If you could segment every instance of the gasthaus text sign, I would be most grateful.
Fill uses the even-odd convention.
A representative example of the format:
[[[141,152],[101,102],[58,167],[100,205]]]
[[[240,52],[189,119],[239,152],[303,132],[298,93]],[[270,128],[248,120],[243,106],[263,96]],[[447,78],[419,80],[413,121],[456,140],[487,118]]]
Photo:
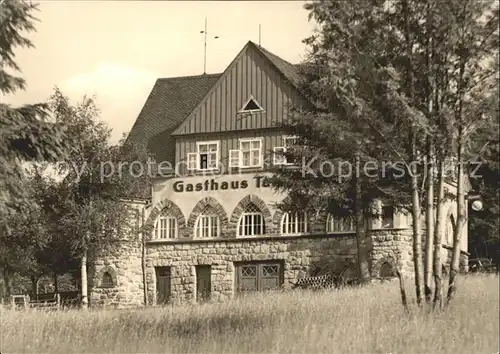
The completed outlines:
[[[254,176],[251,181],[246,179],[227,181],[218,181],[215,179],[208,179],[202,182],[196,183],[189,183],[182,180],[176,181],[173,185],[173,190],[178,193],[189,192],[211,191],[228,190],[236,190],[245,189],[249,187],[250,183],[253,183],[256,188],[267,188],[271,187],[270,183],[267,181],[265,176]]]

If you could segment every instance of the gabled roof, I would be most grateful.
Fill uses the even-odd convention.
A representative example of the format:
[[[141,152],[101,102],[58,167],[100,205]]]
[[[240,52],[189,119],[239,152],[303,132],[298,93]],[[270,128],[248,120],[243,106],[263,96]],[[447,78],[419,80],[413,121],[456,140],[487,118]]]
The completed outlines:
[[[285,60],[270,52],[264,48],[252,42],[250,42],[257,47],[264,56],[268,58],[281,73],[296,87],[298,87],[301,79],[299,72],[300,64],[295,65]]]
[[[214,85],[207,93],[206,96],[209,96],[217,87],[224,78],[232,69],[243,55],[248,52],[249,49],[254,50],[261,54],[264,58],[264,60],[268,60],[287,81],[299,91],[299,82],[300,78],[299,73],[299,67],[288,62],[282,59],[250,41],[249,41],[226,68]],[[173,131],[172,135],[182,134],[182,130],[188,123],[192,117],[192,113],[180,124],[178,128]],[[202,105],[203,101],[202,99],[193,111],[194,112]]]
[[[167,131],[174,133],[209,93],[224,73],[215,74],[158,79],[153,88],[127,138],[127,142],[147,145],[151,138]],[[250,40],[225,70],[225,72],[250,45],[256,49],[276,67],[291,84],[297,88],[300,78],[299,65],[294,65],[270,52]]]
[[[157,80],[127,138],[127,142],[133,142],[134,144],[147,145],[149,140],[157,134],[166,130],[173,130],[184,121],[184,120],[195,107],[205,96],[221,75],[221,74],[208,74],[203,75],[168,78],[161,78]]]

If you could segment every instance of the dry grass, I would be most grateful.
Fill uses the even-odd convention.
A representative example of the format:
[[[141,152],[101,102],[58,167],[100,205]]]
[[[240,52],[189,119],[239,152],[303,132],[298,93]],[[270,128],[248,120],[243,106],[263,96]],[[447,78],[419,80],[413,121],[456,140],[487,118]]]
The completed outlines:
[[[0,353],[248,353],[480,353],[491,354],[499,351],[499,276],[473,276],[461,280],[459,292],[453,305],[444,313],[430,314],[423,310],[413,309],[410,315],[405,314],[400,306],[397,287],[393,284],[378,285],[367,288],[324,293],[293,292],[289,293],[260,295],[245,299],[218,304],[140,310],[39,313],[3,311],[0,320]]]

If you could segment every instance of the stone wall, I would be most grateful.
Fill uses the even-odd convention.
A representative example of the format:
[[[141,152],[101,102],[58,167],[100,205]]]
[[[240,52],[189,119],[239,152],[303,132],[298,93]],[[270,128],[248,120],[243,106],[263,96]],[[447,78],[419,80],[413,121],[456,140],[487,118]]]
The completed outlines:
[[[90,306],[113,306],[120,307],[139,306],[144,304],[144,279],[146,283],[148,305],[156,305],[156,284],[155,267],[171,266],[171,301],[175,303],[195,301],[196,285],[195,265],[210,265],[212,270],[212,282],[211,298],[216,301],[231,299],[235,295],[236,287],[235,262],[262,261],[282,261],[284,265],[283,288],[290,288],[300,277],[329,273],[337,275],[347,268],[351,272],[356,272],[356,241],[353,233],[348,234],[321,234],[297,236],[271,236],[248,238],[238,238],[211,240],[191,240],[150,241],[146,243],[145,262],[145,280],[142,271],[142,245],[139,238],[120,241],[106,256],[98,257],[89,275],[90,297]],[[368,245],[372,278],[378,278],[381,267],[386,263],[399,268],[406,276],[412,276],[413,270],[412,233],[410,229],[371,230]],[[102,280],[105,272],[111,275],[114,283],[112,287],[103,287]],[[462,253],[462,269],[467,263],[467,254]],[[451,251],[443,246],[443,251],[451,255]]]
[[[279,260],[284,262],[284,289],[288,288],[301,277],[314,275],[319,271],[337,274],[346,269],[356,272],[356,242],[353,234],[346,234],[294,236],[286,237],[282,236],[206,241],[189,241],[149,242],[147,249],[146,276],[148,299],[148,304],[155,304],[155,292],[156,286],[155,267],[171,266],[171,280],[172,302],[195,301],[196,286],[195,265],[212,265],[212,299],[218,301],[232,298],[235,293],[235,275],[234,262]],[[395,266],[400,261],[405,270],[412,269],[411,256],[411,239],[408,235],[408,230],[377,230],[372,233],[373,239],[371,255],[377,267],[387,261]]]
[[[380,268],[387,262],[393,267],[398,267],[404,275],[411,275],[413,272],[413,255],[412,242],[413,238],[411,229],[394,229],[390,230],[371,230],[371,250],[370,254],[371,268],[371,275],[375,278],[379,277]]]
[[[89,272],[89,286],[91,290],[89,293],[89,302],[91,306],[123,307],[144,305],[144,293],[142,263],[142,246],[139,240],[132,241],[121,241],[114,246],[111,251],[106,252],[105,256],[98,257],[95,261]],[[107,273],[113,278],[113,286],[109,287],[102,283],[104,273]]]

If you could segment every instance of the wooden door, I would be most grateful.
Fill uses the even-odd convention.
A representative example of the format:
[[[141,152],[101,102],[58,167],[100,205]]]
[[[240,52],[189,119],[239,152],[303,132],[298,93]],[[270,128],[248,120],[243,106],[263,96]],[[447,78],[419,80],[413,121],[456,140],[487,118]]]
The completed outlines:
[[[282,275],[283,268],[281,262],[263,262],[261,263],[253,263],[241,264],[237,266],[238,271],[237,284],[238,292],[246,293],[255,291],[276,290],[281,286],[283,278]]]
[[[167,304],[170,300],[171,296],[171,267],[155,267],[156,279],[156,303],[159,305]]]
[[[211,291],[211,265],[196,265],[196,277],[197,301],[206,301],[210,299]]]

